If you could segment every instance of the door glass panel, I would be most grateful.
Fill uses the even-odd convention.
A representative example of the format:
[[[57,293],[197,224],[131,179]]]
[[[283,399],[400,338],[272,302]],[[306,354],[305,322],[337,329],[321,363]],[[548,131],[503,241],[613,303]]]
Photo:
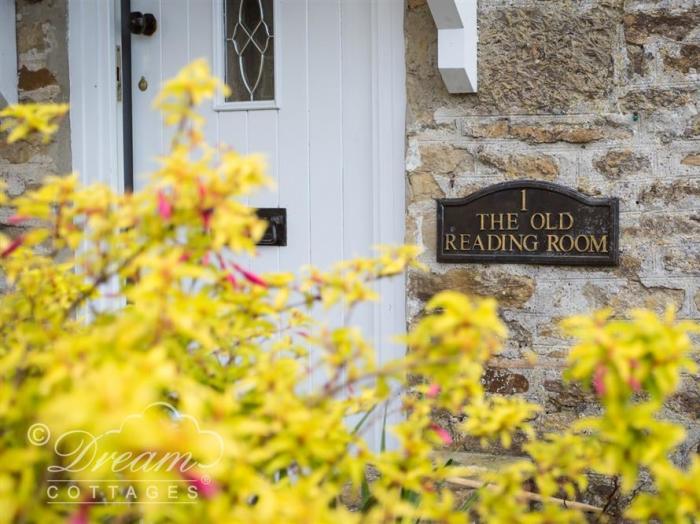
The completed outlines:
[[[273,9],[274,0],[225,0],[224,5],[226,50],[225,57],[226,64],[225,79],[232,91],[231,95],[225,100],[228,102],[259,101],[269,101],[275,98],[274,58]]]

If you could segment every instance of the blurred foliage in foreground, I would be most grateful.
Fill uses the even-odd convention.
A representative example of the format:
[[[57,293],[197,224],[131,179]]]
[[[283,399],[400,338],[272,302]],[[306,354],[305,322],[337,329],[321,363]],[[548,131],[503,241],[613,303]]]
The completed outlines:
[[[483,522],[584,522],[590,508],[568,503],[585,491],[589,471],[618,477],[623,495],[632,492],[643,473],[650,476],[655,490],[634,497],[626,516],[640,521],[693,522],[700,513],[700,461],[694,460],[688,470],[677,469],[667,458],[684,439],[684,429],[657,416],[665,399],[677,389],[681,370],[694,371],[689,334],[697,325],[647,311],[632,311],[628,320],[612,319],[609,311],[567,319],[562,326],[576,341],[569,358],[568,378],[596,391],[603,414],[581,421],[564,433],[537,437],[529,423],[539,408],[519,398],[485,394],[480,381],[487,361],[500,351],[506,332],[493,300],[475,300],[454,292],[440,293],[429,302],[426,314],[405,338],[406,356],[380,364],[374,349],[353,326],[327,328],[314,319],[319,308],[351,308],[377,298],[375,282],[419,266],[416,247],[380,248],[377,258],[342,262],[329,271],[312,268],[293,274],[255,274],[244,266],[266,226],[241,199],[267,182],[262,158],[206,144],[196,106],[224,87],[209,74],[207,64],[198,60],[166,84],[156,103],[174,134],[171,151],[142,192],[121,195],[103,186],[80,187],[75,176],[48,179],[41,189],[1,204],[15,208],[11,220],[23,234],[0,238],[0,265],[8,288],[0,300],[0,522],[241,522],[246,523],[467,522],[477,515]],[[450,434],[430,417],[438,408],[464,417],[461,431],[508,447],[515,433],[525,435],[528,459],[474,481],[478,491],[467,505],[457,504],[450,486],[473,474],[467,467],[436,463],[433,449],[450,443]],[[50,137],[67,106],[30,105],[8,107],[0,113],[11,142],[36,132]],[[363,432],[392,405],[400,407],[401,421],[387,428],[398,440],[397,449],[374,451],[365,444]],[[360,502],[352,511],[343,502],[349,486]],[[370,483],[364,477],[369,466],[377,473]],[[420,384],[409,385],[409,377],[420,376]]]

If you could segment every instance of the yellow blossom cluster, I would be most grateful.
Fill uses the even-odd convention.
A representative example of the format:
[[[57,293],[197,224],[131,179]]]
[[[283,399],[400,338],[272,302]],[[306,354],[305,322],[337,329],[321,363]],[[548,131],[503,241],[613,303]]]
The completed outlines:
[[[176,127],[171,151],[142,191],[120,195],[103,186],[80,187],[76,176],[50,177],[40,189],[1,203],[13,207],[13,236],[0,235],[0,269],[7,289],[0,298],[0,522],[178,522],[249,523],[472,522],[583,522],[592,508],[567,504],[586,489],[590,472],[620,477],[624,494],[636,488],[643,470],[654,480],[654,489],[634,498],[627,517],[642,521],[691,522],[700,514],[700,465],[684,472],[667,458],[684,436],[681,428],[657,417],[664,400],[676,390],[681,369],[693,370],[689,333],[698,326],[640,310],[630,320],[612,319],[607,312],[567,320],[563,326],[578,341],[570,353],[569,378],[595,390],[603,408],[600,416],[584,420],[561,435],[538,435],[532,423],[539,408],[521,399],[486,394],[480,380],[490,359],[500,352],[507,333],[492,299],[473,299],[456,292],[439,293],[426,305],[426,313],[402,339],[408,349],[404,357],[380,363],[374,347],[352,326],[325,326],[313,317],[317,307],[350,309],[377,299],[376,282],[420,265],[416,246],[381,247],[376,258],[342,262],[329,270],[308,267],[299,274],[257,274],[248,269],[244,257],[253,254],[266,226],[241,198],[268,182],[262,157],[240,155],[226,147],[206,144],[196,106],[225,87],[197,60],[166,84],[157,102],[167,124]],[[476,492],[465,504],[450,488],[473,473],[468,467],[438,460],[435,449],[451,444],[452,434],[434,421],[438,409],[465,419],[459,429],[488,443],[495,440],[508,447],[519,434],[528,457],[511,466],[470,481]],[[11,142],[37,132],[49,137],[66,106],[21,106],[6,108],[0,115]],[[397,446],[373,450],[365,441],[365,430],[374,422],[396,438]],[[388,424],[388,409],[400,410],[399,423]]]
[[[68,112],[68,104],[50,104],[29,103],[18,105],[12,105],[0,110],[0,118],[4,120],[0,125],[0,131],[11,130],[6,141],[11,144],[31,134],[36,133],[40,134],[45,142],[49,141],[51,137],[58,129],[58,120]]]

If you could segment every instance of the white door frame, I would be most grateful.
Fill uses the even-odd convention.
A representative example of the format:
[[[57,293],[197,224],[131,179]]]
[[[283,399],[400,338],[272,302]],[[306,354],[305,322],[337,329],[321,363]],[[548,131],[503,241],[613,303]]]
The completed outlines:
[[[17,80],[18,82],[17,65],[16,40],[16,29],[15,0],[0,0],[0,109],[5,104],[16,104],[18,99]]]
[[[123,188],[122,103],[117,101],[117,49],[120,37],[118,0],[98,1],[68,0],[68,25],[70,96],[70,115],[72,166],[74,171],[79,173],[82,183],[102,183],[121,193]]]
[[[117,47],[120,41],[119,0],[99,1],[69,0],[69,57],[70,71],[72,164],[84,183],[102,182],[117,191],[123,191],[122,103],[117,100]],[[374,240],[376,244],[401,244],[404,240],[405,202],[404,164],[406,95],[405,85],[404,32],[403,28],[404,0],[370,0],[372,15],[372,160]],[[405,332],[405,283],[403,277],[379,282],[382,304],[376,310],[374,342],[376,348],[382,348],[380,359],[396,356],[404,349],[400,347],[386,348],[390,336]]]

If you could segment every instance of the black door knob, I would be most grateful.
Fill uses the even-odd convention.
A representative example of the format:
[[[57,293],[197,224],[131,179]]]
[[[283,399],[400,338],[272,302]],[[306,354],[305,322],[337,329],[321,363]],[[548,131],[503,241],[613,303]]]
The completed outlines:
[[[157,21],[154,15],[150,13],[143,13],[136,11],[138,12],[131,12],[130,15],[129,25],[131,33],[146,36],[150,36],[156,32],[157,26]]]

